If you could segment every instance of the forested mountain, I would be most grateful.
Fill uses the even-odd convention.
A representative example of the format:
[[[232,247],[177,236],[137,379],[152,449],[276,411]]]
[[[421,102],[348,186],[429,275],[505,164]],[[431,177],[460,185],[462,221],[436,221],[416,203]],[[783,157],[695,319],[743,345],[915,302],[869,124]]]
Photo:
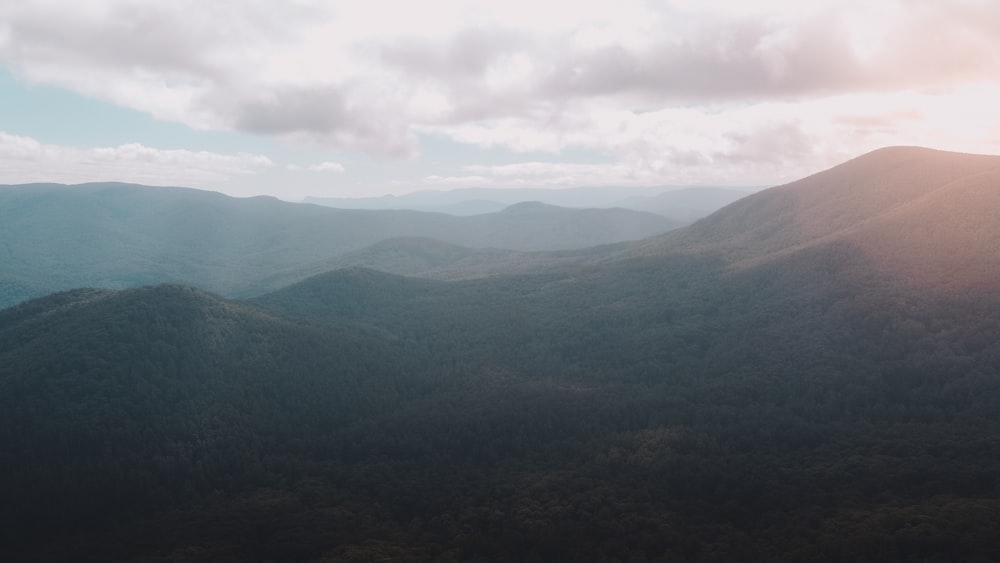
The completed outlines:
[[[990,561],[1000,550],[1000,374],[1000,280],[976,269],[955,272],[960,285],[943,286],[907,271],[907,255],[963,268],[969,251],[949,247],[958,240],[985,254],[1000,225],[981,218],[1000,185],[991,180],[990,158],[894,148],[871,154],[797,183],[749,197],[675,234],[602,249],[597,260],[454,281],[409,278],[357,267],[325,273],[251,300],[233,301],[173,285],[118,291],[76,289],[0,311],[0,474],[6,560],[207,561]],[[413,246],[447,266],[465,251],[403,240],[389,247]],[[868,246],[876,238],[902,260],[888,263]]]
[[[516,207],[503,212],[467,217],[409,211],[340,210],[311,205],[289,203],[266,197],[235,199],[221,194],[181,188],[154,188],[122,184],[92,184],[76,186],[38,185],[0,187],[0,307],[40,294],[84,286],[121,288],[168,282],[186,283],[231,296],[260,294],[325,270],[327,261],[392,237],[427,237],[469,247],[526,250],[551,250],[577,248],[641,238],[670,230],[675,225],[658,215],[621,209],[581,210],[534,206]]]
[[[859,244],[864,251],[876,248],[885,236],[899,237],[894,250],[909,253],[926,251],[924,257],[943,256],[968,247],[972,254],[991,259],[996,254],[989,251],[996,231],[987,220],[998,199],[997,176],[1000,171],[1000,157],[945,152],[916,147],[892,147],[872,152],[799,181],[753,194],[675,234],[651,238],[640,246],[645,253],[682,252],[711,253],[739,263],[755,263],[800,250],[808,246],[836,243]],[[879,258],[887,258],[894,252],[887,249]],[[939,235],[948,236],[947,242],[935,240]]]

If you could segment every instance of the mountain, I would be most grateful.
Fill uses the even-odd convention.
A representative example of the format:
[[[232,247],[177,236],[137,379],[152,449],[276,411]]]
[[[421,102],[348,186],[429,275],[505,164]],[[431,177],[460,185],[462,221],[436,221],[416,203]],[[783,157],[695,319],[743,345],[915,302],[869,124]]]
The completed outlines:
[[[971,251],[991,265],[990,244],[1000,225],[987,220],[993,195],[992,158],[905,148],[878,151],[812,177],[746,198],[675,233],[579,253],[583,260],[451,281],[412,278],[356,267],[319,274],[250,300],[236,301],[177,284],[125,290],[73,290],[0,310],[0,473],[4,560],[199,561],[601,561],[988,561],[1000,550],[1000,419],[1000,288],[974,270],[954,272],[962,290],[911,280],[905,257],[962,265]],[[411,268],[443,271],[474,254],[421,239],[380,242],[367,256],[413,249]],[[504,212],[515,216],[562,211],[525,203]],[[887,263],[870,249],[884,243],[904,259]],[[969,251],[948,245],[975,243]]]
[[[385,210],[404,210],[421,211],[463,216],[497,212],[508,206],[525,199],[515,199],[511,201],[497,201],[480,198],[490,194],[465,194],[454,197],[432,197],[424,199],[426,192],[415,192],[402,196],[362,197],[356,198],[306,197],[302,202],[341,209]],[[463,197],[481,197],[478,199],[463,199]],[[531,199],[533,193],[526,198]]]
[[[1000,166],[999,157],[945,152],[915,147],[892,147],[875,151],[798,181],[753,194],[714,214],[672,237],[660,237],[670,247],[685,247],[699,251],[724,249],[739,260],[774,254],[843,235],[846,231],[867,228],[872,221],[879,221],[887,214],[902,211],[926,197],[956,189],[955,183],[988,173]],[[974,208],[978,202],[960,200],[964,207]]]
[[[271,198],[234,199],[220,194],[181,188],[153,188],[121,184],[89,184],[80,186],[38,185],[0,187],[0,306],[48,292],[83,286],[120,288],[167,282],[193,284],[211,291],[234,296],[262,293],[322,271],[322,265],[336,257],[393,237],[428,237],[466,246],[534,250],[570,249],[641,238],[668,230],[675,225],[656,215],[624,210],[570,210],[550,206],[531,213],[495,213],[466,217],[408,211],[374,211],[340,210],[311,205],[287,203]]]
[[[643,187],[639,188],[619,187],[587,187],[558,189],[539,187],[520,188],[462,188],[450,190],[422,190],[403,195],[363,198],[330,198],[308,197],[305,202],[345,209],[368,209],[373,210],[402,209],[438,212],[450,212],[461,215],[479,213],[485,208],[489,212],[498,211],[504,207],[526,201],[540,201],[551,205],[575,208],[601,208],[614,207],[616,202],[628,197],[651,196],[663,191],[662,187]]]
[[[557,206],[575,208],[622,208],[653,213],[663,216],[679,224],[687,224],[716,210],[752,192],[755,188],[741,189],[714,187],[680,187],[669,189],[662,187],[629,188],[625,187],[589,187],[585,188],[468,188],[445,191],[425,190],[399,196],[388,196],[369,198],[306,198],[304,202],[345,209],[394,210],[402,209],[464,215],[472,215],[497,212],[510,205],[528,201],[536,201]]]
[[[338,256],[315,265],[315,273],[360,267],[392,274],[444,280],[470,279],[503,274],[524,274],[547,270],[564,269],[597,262],[617,255],[627,243],[610,244],[580,249],[557,251],[522,251],[485,248],[476,249],[442,242],[434,239],[411,237],[385,240],[368,247]]]
[[[519,250],[563,250],[647,238],[648,233],[669,231],[678,225],[655,214],[615,208],[605,209],[573,209],[545,204],[540,202],[520,202],[494,214],[481,215],[474,218],[482,225],[486,234],[481,243],[475,239],[462,243],[468,246],[479,247],[498,246]],[[486,243],[498,232],[505,232],[508,243],[504,246]],[[580,244],[569,244],[556,245],[546,241],[557,240],[568,238]]]
[[[749,195],[753,191],[718,187],[691,187],[666,191],[653,196],[635,196],[616,202],[614,206],[629,209],[654,213],[670,218],[683,224],[691,223]]]
[[[914,147],[895,147],[878,150],[796,182],[753,194],[672,235],[651,238],[637,245],[634,252],[651,254],[677,252],[719,256],[738,267],[748,267],[819,247],[849,247],[852,253],[866,257],[871,264],[911,283],[959,288],[994,283],[1000,262],[995,249],[1000,241],[991,213],[1000,203],[1000,157],[954,153]]]

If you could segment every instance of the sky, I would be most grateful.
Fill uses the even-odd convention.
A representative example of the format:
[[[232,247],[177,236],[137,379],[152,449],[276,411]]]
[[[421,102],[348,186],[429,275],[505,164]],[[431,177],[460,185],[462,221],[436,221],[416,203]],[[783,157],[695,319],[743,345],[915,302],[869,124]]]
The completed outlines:
[[[238,196],[266,194],[293,201],[306,197],[356,197],[464,187],[770,185],[792,181],[882,146],[910,145],[989,154],[1000,153],[1000,4],[994,0],[662,0],[420,0],[170,0],[4,0],[0,5],[0,183],[118,181],[203,188]]]

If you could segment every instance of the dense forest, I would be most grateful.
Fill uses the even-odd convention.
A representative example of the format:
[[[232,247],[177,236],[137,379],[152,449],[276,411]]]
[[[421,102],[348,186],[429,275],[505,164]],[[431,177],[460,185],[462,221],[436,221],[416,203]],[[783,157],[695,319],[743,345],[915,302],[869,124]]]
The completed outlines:
[[[0,311],[0,481],[3,559],[15,561],[877,561],[991,561],[1000,548],[1000,281],[962,287],[914,282],[867,251],[856,227],[839,237],[813,223],[820,243],[784,245],[738,232],[730,207],[683,232],[633,246],[597,261],[458,281],[415,279],[359,268],[328,272],[251,300],[232,300],[179,284],[120,290],[82,289],[48,296]],[[785,193],[768,191],[743,201],[752,210],[779,208]],[[712,220],[737,234],[706,239]],[[966,222],[991,208],[970,205]],[[754,243],[767,246],[752,262],[747,253]],[[863,224],[880,234],[874,214]]]

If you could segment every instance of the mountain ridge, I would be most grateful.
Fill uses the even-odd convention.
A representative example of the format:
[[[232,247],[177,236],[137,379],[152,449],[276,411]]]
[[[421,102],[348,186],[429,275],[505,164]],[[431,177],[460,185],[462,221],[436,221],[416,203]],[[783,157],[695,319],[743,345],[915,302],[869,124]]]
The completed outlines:
[[[1000,157],[939,151],[917,147],[888,147],[861,156],[803,179],[753,194],[685,228],[636,243],[631,252],[636,255],[678,252],[711,254],[723,257],[736,268],[751,267],[819,245],[846,242],[858,246],[861,250],[881,248],[890,230],[886,223],[912,223],[917,220],[905,216],[920,211],[927,225],[939,220],[925,202],[935,200],[941,205],[950,197],[959,199],[953,204],[964,206],[964,211],[956,210],[946,218],[950,229],[957,233],[963,232],[961,215],[984,223],[1000,189],[990,189],[1000,168]],[[925,233],[915,240],[898,242],[895,252],[909,254],[907,274],[914,275],[913,265],[923,259],[932,259],[933,251],[922,252],[920,247],[929,248],[932,242]],[[953,242],[957,249],[965,245],[977,246],[981,257],[992,260],[985,246],[972,235]],[[883,258],[889,259],[892,251],[876,251]],[[976,200],[960,201],[972,195],[978,196]]]
[[[153,188],[107,182],[73,187],[51,184],[0,187],[0,297],[7,299],[0,306],[28,297],[79,286],[128,287],[167,282],[186,283],[231,296],[262,293],[319,272],[315,269],[336,257],[393,237],[424,236],[472,247],[541,250],[571,248],[635,239],[672,229],[674,225],[658,215],[624,210],[574,210],[555,208],[529,214],[497,213],[468,217],[412,211],[339,210],[315,205],[290,203],[267,197],[240,199],[189,188]]]

